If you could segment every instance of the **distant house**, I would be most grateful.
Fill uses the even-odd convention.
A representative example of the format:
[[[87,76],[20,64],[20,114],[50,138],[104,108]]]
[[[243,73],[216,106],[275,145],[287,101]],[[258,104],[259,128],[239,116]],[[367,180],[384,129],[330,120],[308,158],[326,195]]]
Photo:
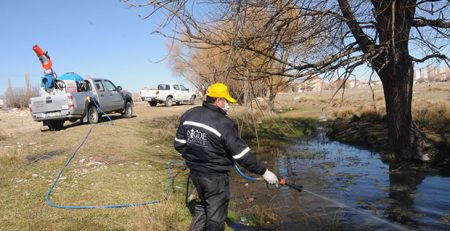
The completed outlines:
[[[377,81],[372,81],[369,83],[373,86],[382,86],[382,82],[379,80],[375,80]]]
[[[433,82],[445,82],[450,80],[450,68],[446,67],[442,67],[440,68],[435,68],[433,72],[429,74],[430,76],[433,80]]]
[[[415,71],[414,74],[414,83],[424,83],[439,82],[443,82],[450,81],[450,68],[446,67],[428,67],[426,68],[421,68]]]
[[[382,86],[382,82],[378,80],[373,80],[375,81],[365,82],[361,82],[356,86],[359,88],[369,88],[371,86],[371,87]],[[369,85],[370,82],[370,86]]]
[[[295,85],[294,88],[294,92],[317,92],[321,91],[323,85],[323,81],[321,80],[319,76],[314,76],[312,77],[307,79],[303,82]]]
[[[414,72],[414,83],[427,83],[428,81],[428,74],[424,69],[420,69]]]
[[[368,84],[362,82],[362,83],[358,80],[355,79],[351,80],[338,79],[331,84],[331,88],[335,90],[343,88],[353,88],[360,87],[361,84]]]
[[[4,100],[2,99],[0,99],[0,107],[1,109],[4,105]]]
[[[348,80],[346,81],[348,86],[348,87],[353,88],[357,87],[359,85],[360,81],[355,79],[356,80]]]

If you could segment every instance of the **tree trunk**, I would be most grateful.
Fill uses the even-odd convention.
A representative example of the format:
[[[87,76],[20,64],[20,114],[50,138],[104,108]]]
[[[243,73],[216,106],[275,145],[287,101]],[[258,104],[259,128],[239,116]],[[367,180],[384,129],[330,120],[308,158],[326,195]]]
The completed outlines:
[[[435,154],[432,150],[427,150],[430,146],[426,138],[413,123],[412,118],[412,100],[413,78],[413,64],[409,56],[397,59],[396,63],[392,62],[377,72],[382,80],[385,98],[387,120],[389,147],[395,154],[397,160],[411,160],[428,161]]]
[[[268,107],[269,113],[273,113],[275,109],[274,107],[276,95],[277,94],[276,90],[272,89],[269,89],[269,94]]]
[[[415,14],[416,0],[387,1],[373,0],[374,9],[377,23],[376,27],[379,34],[379,48],[383,49],[381,54],[372,61],[372,65],[379,76],[383,84],[385,99],[387,120],[389,147],[395,154],[397,160],[410,160],[429,161],[438,152],[434,149],[429,149],[430,143],[425,136],[414,124],[412,118],[413,61],[409,54],[409,37],[412,21]]]

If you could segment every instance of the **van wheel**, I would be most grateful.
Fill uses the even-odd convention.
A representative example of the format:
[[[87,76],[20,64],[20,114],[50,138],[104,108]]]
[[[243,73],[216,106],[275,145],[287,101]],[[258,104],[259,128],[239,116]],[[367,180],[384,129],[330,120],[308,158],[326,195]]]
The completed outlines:
[[[99,116],[97,108],[93,105],[91,105],[88,109],[88,121],[90,124],[94,124],[98,123],[99,119]]]
[[[195,95],[192,95],[189,101],[189,104],[194,105],[195,101],[195,97],[196,99]]]
[[[157,101],[150,101],[149,104],[152,108],[153,107],[157,106]]]
[[[133,113],[133,106],[131,102],[129,100],[126,104],[123,112],[122,115],[125,118],[131,118]]]
[[[171,96],[170,96],[166,98],[165,104],[167,107],[171,107],[173,104],[173,100]]]

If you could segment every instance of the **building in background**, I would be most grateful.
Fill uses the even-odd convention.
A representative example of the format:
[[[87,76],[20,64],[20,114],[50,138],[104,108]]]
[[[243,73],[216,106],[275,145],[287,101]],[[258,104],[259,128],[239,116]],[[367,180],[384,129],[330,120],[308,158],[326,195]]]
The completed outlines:
[[[359,80],[355,79],[353,80],[347,80],[348,87],[351,88],[355,88],[359,86],[360,82]]]
[[[319,76],[314,76],[312,77],[307,79],[301,83],[295,84],[293,87],[293,92],[318,92],[322,90],[323,82],[320,78]]]
[[[450,81],[450,68],[445,66],[441,67],[436,67],[426,66],[428,67],[420,68],[414,72],[414,83],[424,83],[441,82],[445,82]]]

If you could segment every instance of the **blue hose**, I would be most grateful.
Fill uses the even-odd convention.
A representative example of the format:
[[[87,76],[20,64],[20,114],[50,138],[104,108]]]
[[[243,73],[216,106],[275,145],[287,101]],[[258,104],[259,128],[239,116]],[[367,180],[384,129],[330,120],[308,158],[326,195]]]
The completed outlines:
[[[162,200],[155,200],[137,203],[116,204],[104,205],[58,205],[54,203],[50,200],[51,193],[52,193],[54,188],[61,176],[66,167],[69,165],[81,147],[85,144],[93,129],[93,128],[99,124],[96,124],[91,127],[82,141],[75,149],[67,160],[63,166],[59,171],[56,177],[45,196],[45,199],[48,205],[56,208],[63,209],[96,209],[101,208],[105,209],[120,208],[124,208],[128,207],[148,205],[160,203]],[[168,161],[168,175],[169,175],[167,188],[164,194],[163,198],[165,201],[168,197],[171,188],[173,184],[172,167],[173,164],[181,165],[185,165],[185,162],[172,161]],[[238,173],[244,178],[248,180],[255,181],[258,179],[244,174],[239,168],[234,161],[233,164]],[[97,110],[106,115],[110,122],[112,122],[111,118],[104,112],[100,108],[95,99],[92,100],[97,108]]]
[[[140,206],[152,204],[156,204],[161,202],[161,200],[155,200],[137,203],[116,204],[104,205],[58,205],[54,203],[50,200],[50,196],[54,188],[61,176],[64,170],[70,163],[73,159],[79,150],[86,142],[92,131],[94,127],[99,124],[96,124],[91,127],[82,141],[75,149],[61,169],[59,171],[56,177],[45,196],[45,199],[48,205],[56,208],[65,209],[90,209],[103,208],[107,209],[116,208],[123,208],[127,207]],[[168,161],[168,175],[169,173],[168,185],[163,199],[167,199],[171,186],[172,188],[173,180],[172,173],[171,169],[173,164],[185,164],[183,162]],[[97,110],[106,115],[108,119],[112,122],[111,118],[103,111],[101,109],[97,103],[95,99],[91,99],[94,103],[97,108]]]
[[[233,165],[236,170],[240,175],[243,178],[250,181],[254,181],[258,180],[258,179],[247,175],[241,171],[241,170],[235,162],[233,162]]]

